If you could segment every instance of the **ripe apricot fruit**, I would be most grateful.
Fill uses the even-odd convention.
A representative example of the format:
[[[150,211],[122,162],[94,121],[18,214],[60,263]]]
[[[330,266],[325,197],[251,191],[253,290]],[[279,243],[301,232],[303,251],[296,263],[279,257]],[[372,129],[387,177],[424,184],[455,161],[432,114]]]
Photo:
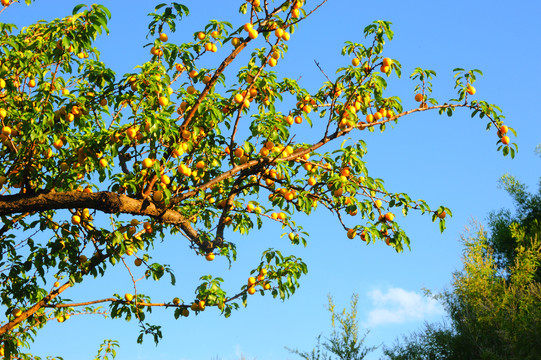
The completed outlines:
[[[443,219],[446,217],[446,213],[447,212],[443,211],[442,212],[438,214],[438,218]]]
[[[60,149],[63,145],[64,144],[62,140],[63,139],[59,139],[54,142],[53,141],[53,145],[56,149]]]
[[[393,221],[394,217],[394,214],[393,214],[389,212],[385,214],[385,219],[388,221]]]
[[[419,93],[415,95],[415,101],[420,102],[423,100],[423,95],[420,93]]]
[[[508,131],[508,127],[506,125],[502,125],[499,130],[500,132],[500,134],[505,135]]]
[[[199,169],[203,169],[206,165],[206,163],[205,162],[201,160],[200,162],[199,160],[196,164],[196,168]]]
[[[167,42],[168,38],[167,34],[163,33],[162,32],[159,36],[159,39],[163,42]]]
[[[294,122],[294,120],[292,116],[289,115],[285,117],[285,120],[288,125],[292,125]]]
[[[149,158],[145,158],[142,163],[143,167],[144,168],[148,168],[152,167],[153,163],[153,160]]]
[[[348,229],[347,233],[347,237],[350,239],[354,239],[356,235],[356,231],[353,229]]]
[[[368,114],[366,117],[367,124],[368,123],[372,123],[374,120],[374,116],[372,114]]]
[[[162,106],[166,106],[168,104],[169,100],[168,101],[167,97],[161,96],[163,97],[159,97],[158,101],[161,107]]]
[[[471,85],[467,85],[467,86],[466,90],[469,95],[474,95],[476,93],[476,89],[472,86]]]
[[[159,190],[158,190],[153,193],[153,197],[152,197],[155,202],[161,202],[163,199],[163,192]]]
[[[502,144],[507,145],[510,143],[510,138],[507,136],[503,136],[501,139]]]
[[[235,149],[234,153],[236,157],[241,158],[244,154],[244,149],[242,148],[239,148]]]
[[[171,184],[170,183],[170,179],[168,175],[164,174],[163,174],[160,179],[162,184],[167,185]]]
[[[254,29],[252,29],[247,33],[249,33],[249,37],[252,39],[256,39],[258,36],[258,31]]]
[[[237,104],[241,104],[244,100],[244,96],[242,94],[238,93],[234,96],[234,100]]]
[[[205,256],[206,260],[209,261],[213,261],[215,257],[215,254],[211,252],[212,253],[207,253]]]

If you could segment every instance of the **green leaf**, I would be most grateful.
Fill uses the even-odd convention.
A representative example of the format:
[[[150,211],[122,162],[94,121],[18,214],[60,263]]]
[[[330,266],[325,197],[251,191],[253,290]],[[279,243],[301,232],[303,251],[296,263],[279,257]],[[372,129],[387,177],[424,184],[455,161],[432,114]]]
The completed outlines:
[[[80,4],[78,5],[77,5],[73,8],[72,13],[72,15],[75,15],[81,8],[87,6],[84,4]]]

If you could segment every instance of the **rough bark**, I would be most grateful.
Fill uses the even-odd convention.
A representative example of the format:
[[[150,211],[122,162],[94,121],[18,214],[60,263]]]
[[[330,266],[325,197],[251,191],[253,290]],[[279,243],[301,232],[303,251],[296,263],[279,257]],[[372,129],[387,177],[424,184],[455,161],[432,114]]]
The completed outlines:
[[[147,216],[153,217],[161,222],[169,224],[178,225],[192,240],[198,237],[197,231],[193,229],[189,221],[180,213],[174,210],[161,208],[151,201],[147,199],[135,199],[125,195],[105,191],[94,193],[88,193],[77,191],[71,191],[69,192],[53,192],[34,194],[21,194],[0,196],[0,215],[8,215],[20,213],[27,213],[38,212],[55,209],[70,209],[83,208],[94,209],[106,213],[117,213]]]

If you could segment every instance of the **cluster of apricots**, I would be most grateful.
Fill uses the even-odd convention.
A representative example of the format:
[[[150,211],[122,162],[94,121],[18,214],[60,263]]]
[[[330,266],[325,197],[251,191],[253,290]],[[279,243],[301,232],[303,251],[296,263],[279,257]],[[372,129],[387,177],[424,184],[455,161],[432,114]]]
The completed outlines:
[[[184,307],[181,311],[181,315],[184,317],[188,317],[189,316],[189,312],[188,308]],[[175,297],[172,302],[174,306],[179,306],[181,302],[179,298],[177,297]],[[190,306],[193,307],[194,311],[196,311],[200,310],[200,306],[198,303],[194,303]],[[202,310],[200,311],[204,310],[205,306],[205,302],[203,300],[203,302],[201,305]],[[197,304],[195,307],[194,304]]]
[[[380,108],[380,109],[372,114],[367,114],[366,117],[366,121],[367,123],[371,123],[376,122],[382,119],[386,118],[391,119],[394,115],[394,111],[392,110],[388,110],[384,108]]]
[[[386,57],[382,60],[382,64],[380,67],[380,71],[383,73],[388,74],[391,69],[393,62],[391,58],[387,57]],[[361,61],[358,57],[354,57],[351,62],[351,63],[354,67],[359,66]],[[371,67],[367,63],[363,65],[363,69],[365,72],[369,72]]]
[[[271,23],[269,29],[274,31],[274,33],[277,39],[287,41],[290,39],[290,33],[281,28],[278,28],[275,23]],[[291,11],[290,13],[292,18],[296,19],[300,18],[303,1],[293,1]],[[258,36],[258,31],[254,29],[252,23],[246,23],[243,28],[247,32],[250,39],[256,39]],[[268,63],[272,67],[276,66],[279,57],[279,53],[277,54],[273,53]],[[259,8],[260,4],[260,0],[246,0],[255,8]],[[231,42],[233,46],[237,47],[240,43],[240,39],[234,37]]]
[[[390,212],[388,212],[384,214],[380,214],[378,218],[379,222],[392,222],[394,219],[394,214]],[[347,229],[347,237],[350,239],[354,239],[357,235],[357,233],[355,229],[351,228]],[[381,229],[381,232],[383,236],[388,236],[388,231],[386,227]],[[366,242],[366,232],[362,231],[360,234],[361,239]],[[376,207],[379,208],[381,207],[381,200],[377,199],[375,202]],[[386,242],[388,246],[390,243],[389,238],[386,238]]]
[[[499,129],[497,134],[501,139],[502,144],[507,145],[510,143],[510,138],[506,135],[509,129],[506,125],[502,125]]]
[[[207,301],[204,299],[198,299],[192,303],[189,307],[192,311],[196,312],[203,311],[205,310],[207,305]],[[188,308],[183,305],[182,304],[183,307],[180,314],[184,317],[188,317],[190,312],[189,312]],[[180,306],[181,302],[179,298],[175,297],[172,302],[174,306]],[[219,311],[224,309],[224,303],[225,302],[221,301],[216,304],[214,304],[218,307]]]
[[[249,277],[247,283],[248,287],[247,288],[247,293],[251,295],[255,294],[256,290],[255,286],[259,284],[264,290],[268,290],[272,289],[270,283],[265,281],[265,277],[267,274],[267,270],[264,268],[262,268],[259,273],[257,277],[252,277],[254,276]]]
[[[72,215],[71,222],[74,225],[83,225],[86,229],[91,230],[92,228],[92,224],[91,222],[92,218],[89,212],[89,208],[85,208],[81,210],[78,210]]]
[[[205,32],[200,32],[198,33],[197,34],[197,39],[201,41],[205,40],[207,41],[204,46],[205,50],[209,52],[217,52],[218,49],[215,41],[213,41],[209,38]],[[216,30],[212,30],[214,31],[210,32],[210,37],[211,37],[215,40],[219,38],[220,34],[220,31]]]
[[[159,57],[163,56],[163,51],[161,48],[157,48],[154,46],[153,46],[150,51],[151,54],[155,56]],[[161,33],[159,36],[160,41],[163,42],[167,42],[168,40],[168,35],[164,33]]]

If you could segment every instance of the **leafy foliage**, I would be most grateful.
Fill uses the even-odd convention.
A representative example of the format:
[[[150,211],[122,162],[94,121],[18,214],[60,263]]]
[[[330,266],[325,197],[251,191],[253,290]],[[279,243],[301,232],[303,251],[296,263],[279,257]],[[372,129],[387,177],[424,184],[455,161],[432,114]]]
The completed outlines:
[[[515,211],[514,215],[509,209],[503,209],[490,213],[488,222],[490,229],[491,235],[488,239],[488,243],[494,251],[495,257],[498,264],[501,268],[507,268],[511,266],[515,263],[517,243],[516,238],[512,234],[512,229],[511,224],[516,223],[521,224],[526,234],[527,239],[541,238],[541,181],[537,193],[531,193],[527,191],[527,187],[512,175],[506,174],[500,178],[500,185],[512,198],[515,205]],[[536,275],[537,281],[541,281],[541,268]],[[524,246],[531,248],[532,244],[524,244]]]
[[[187,299],[153,300],[152,294],[138,293],[137,281],[169,279],[175,285],[174,268],[153,260],[154,244],[169,238],[185,238],[187,248],[210,261],[220,255],[233,264],[237,255],[236,244],[239,235],[247,235],[271,222],[281,225],[291,244],[308,244],[308,234],[296,220],[296,214],[311,214],[319,205],[336,215],[347,236],[371,244],[384,242],[399,253],[411,243],[393,214],[417,210],[432,217],[443,232],[448,207],[431,208],[425,201],[385,189],[383,180],[371,176],[363,159],[367,151],[363,138],[416,112],[436,110],[450,114],[463,107],[497,127],[501,152],[513,155],[516,147],[503,132],[503,116],[497,105],[467,99],[478,70],[457,70],[457,99],[439,105],[435,98],[415,109],[404,110],[401,100],[387,88],[387,77],[401,74],[400,62],[384,56],[384,44],[394,38],[390,22],[377,21],[364,28],[367,44],[347,42],[342,55],[353,57],[352,65],[342,67],[316,91],[305,90],[297,80],[279,77],[272,69],[287,53],[290,35],[326,1],[312,6],[302,1],[252,1],[239,6],[248,22],[243,26],[213,19],[194,34],[194,41],[181,44],[169,42],[167,32],[174,32],[179,22],[189,14],[189,8],[178,3],[158,4],[149,15],[148,58],[128,74],[120,75],[100,60],[100,51],[92,45],[99,35],[108,33],[109,10],[102,5],[76,6],[71,16],[29,25],[20,30],[6,22],[0,23],[0,111],[2,148],[0,152],[0,219],[0,295],[5,316],[0,327],[0,339],[8,356],[18,354],[50,320],[67,321],[71,315],[94,314],[136,320],[141,328],[140,343],[147,334],[157,343],[162,335],[160,326],[149,323],[147,317],[155,306],[169,308],[176,319],[216,306],[225,317],[247,302],[250,294],[266,293],[283,300],[295,293],[301,276],[309,271],[302,259],[273,248],[264,251],[260,262],[254,265],[248,284],[225,284],[221,278],[206,274]],[[135,293],[73,303],[63,293],[91,277],[100,277],[116,266],[124,266],[132,278]],[[251,50],[249,60],[226,78],[224,70],[234,63],[239,53]],[[412,76],[426,92],[425,80],[436,76],[433,71],[419,69]],[[202,67],[202,59],[219,50],[225,55],[211,68]],[[319,135],[301,142],[297,135],[308,125]],[[2,17],[18,3],[3,0]]]
[[[456,339],[456,335],[453,329],[443,324],[433,324],[425,323],[424,327],[422,330],[403,337],[402,341],[397,340],[392,347],[385,347],[383,350],[384,355],[389,359],[394,360],[428,360],[451,359],[458,359],[454,353],[458,347],[454,343]]]

